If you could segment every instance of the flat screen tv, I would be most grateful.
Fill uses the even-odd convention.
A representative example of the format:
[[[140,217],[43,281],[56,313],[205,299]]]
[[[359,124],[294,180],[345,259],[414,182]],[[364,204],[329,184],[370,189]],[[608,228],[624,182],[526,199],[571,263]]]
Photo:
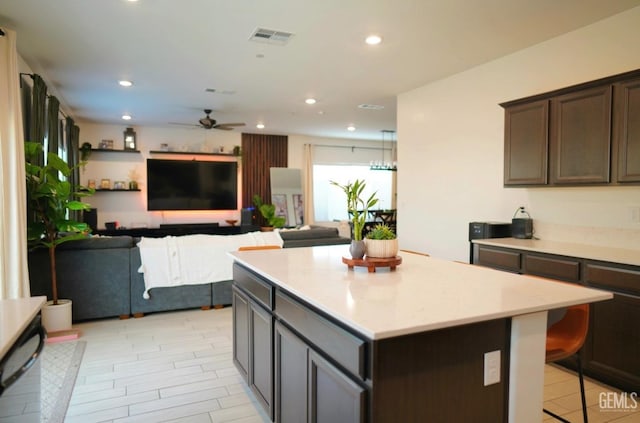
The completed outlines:
[[[151,211],[172,210],[237,210],[237,162],[200,161],[147,159],[147,209]]]

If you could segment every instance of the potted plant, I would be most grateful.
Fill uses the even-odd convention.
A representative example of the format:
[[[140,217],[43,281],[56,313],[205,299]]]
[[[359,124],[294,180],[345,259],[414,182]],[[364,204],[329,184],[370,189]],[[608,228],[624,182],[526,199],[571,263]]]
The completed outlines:
[[[265,221],[266,225],[261,228],[262,231],[271,231],[275,228],[279,228],[283,227],[286,222],[286,218],[282,216],[276,216],[276,209],[275,205],[263,202],[261,198],[258,194],[254,194],[253,201],[255,206],[259,210]]]
[[[396,235],[387,224],[381,223],[382,224],[377,224],[367,233],[365,241],[366,247],[366,256],[374,258],[391,258],[396,256],[398,251],[398,241]]]
[[[58,299],[56,269],[56,247],[62,243],[78,239],[85,238],[89,230],[88,224],[69,219],[68,214],[70,210],[85,210],[90,209],[90,205],[79,201],[74,198],[92,195],[94,190],[83,188],[81,192],[72,192],[70,183],[67,179],[73,170],[64,160],[54,153],[48,152],[46,164],[42,165],[38,164],[36,159],[43,149],[39,143],[25,142],[26,182],[26,192],[28,219],[27,226],[27,239],[30,247],[34,248],[40,246],[48,248],[50,263],[52,298],[45,305],[42,310],[43,323],[48,332],[54,332],[71,328],[71,300]]]
[[[365,224],[369,209],[373,207],[379,200],[375,197],[376,193],[371,194],[365,201],[361,197],[366,185],[365,180],[357,180],[353,183],[349,182],[343,185],[331,180],[330,183],[342,189],[345,193],[347,197],[347,211],[351,217],[352,227],[352,240],[350,250],[353,259],[363,259],[365,252],[365,245],[362,239],[362,231]]]

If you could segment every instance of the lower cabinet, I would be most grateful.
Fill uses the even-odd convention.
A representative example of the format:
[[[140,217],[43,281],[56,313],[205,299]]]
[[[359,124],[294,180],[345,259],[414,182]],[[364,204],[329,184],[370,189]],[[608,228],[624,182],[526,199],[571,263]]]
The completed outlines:
[[[497,247],[474,244],[474,264],[525,274],[541,276],[557,280],[583,284],[587,286],[612,292],[615,297],[611,300],[591,304],[588,334],[582,352],[582,358],[585,374],[611,386],[630,392],[637,391],[640,386],[640,326],[640,267],[608,262],[604,262],[581,258],[534,252],[503,247]],[[576,360],[568,359],[559,363],[573,369],[577,368]]]
[[[282,423],[334,423],[338,422],[353,423],[365,422],[365,409],[366,389],[356,383],[347,375],[327,361],[290,330],[277,321],[275,329],[275,368],[276,404],[275,421]]]
[[[248,297],[245,293],[234,287],[233,292],[233,359],[237,368],[269,416],[273,419],[273,318],[271,313]]]

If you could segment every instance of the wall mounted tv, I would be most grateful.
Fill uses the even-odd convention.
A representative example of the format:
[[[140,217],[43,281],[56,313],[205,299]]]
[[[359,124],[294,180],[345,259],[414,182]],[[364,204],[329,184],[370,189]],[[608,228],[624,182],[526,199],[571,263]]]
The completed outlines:
[[[236,210],[238,189],[237,182],[237,162],[201,161],[147,159],[147,209],[151,211],[172,210]]]

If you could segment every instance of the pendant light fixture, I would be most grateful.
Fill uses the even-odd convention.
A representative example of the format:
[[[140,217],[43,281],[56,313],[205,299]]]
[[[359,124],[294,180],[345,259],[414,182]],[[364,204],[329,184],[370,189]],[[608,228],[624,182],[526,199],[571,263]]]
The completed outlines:
[[[397,171],[397,164],[395,158],[395,146],[393,146],[393,142],[395,142],[395,131],[391,130],[382,130],[382,139],[381,160],[374,160],[370,162],[370,170],[376,170]],[[385,155],[385,142],[387,138],[392,145],[391,147],[390,160],[388,161],[386,160]]]

